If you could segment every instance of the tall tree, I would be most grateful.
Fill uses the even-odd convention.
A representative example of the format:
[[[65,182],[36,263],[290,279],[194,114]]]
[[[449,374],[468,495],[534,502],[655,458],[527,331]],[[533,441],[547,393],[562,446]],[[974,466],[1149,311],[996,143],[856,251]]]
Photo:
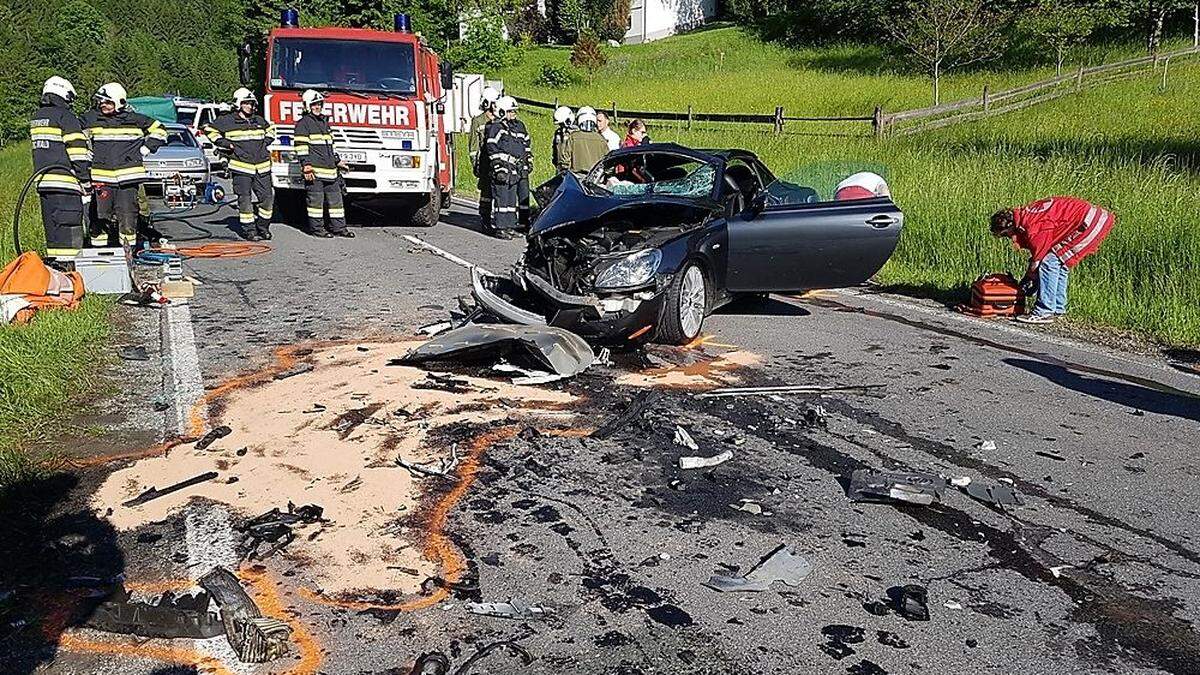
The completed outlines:
[[[997,55],[1003,46],[1002,37],[1006,22],[1004,17],[990,6],[986,0],[908,0],[901,15],[891,20],[886,29],[896,42],[910,52],[913,60],[930,74],[934,106],[940,103],[941,77],[946,71],[990,59]]]
[[[1084,43],[1103,22],[1103,12],[1093,3],[1074,0],[1041,0],[1025,17],[1022,21],[1023,26],[1034,36],[1054,50],[1056,62],[1056,73],[1061,75],[1066,54],[1071,48]]]

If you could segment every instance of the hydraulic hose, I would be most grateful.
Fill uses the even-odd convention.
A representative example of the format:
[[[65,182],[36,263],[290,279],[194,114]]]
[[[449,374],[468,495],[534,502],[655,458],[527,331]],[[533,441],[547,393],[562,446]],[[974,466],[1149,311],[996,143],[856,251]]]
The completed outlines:
[[[13,222],[12,229],[15,251],[18,256],[23,253],[20,238],[20,218],[24,202],[30,190],[40,177],[53,170],[63,170],[69,172],[73,172],[73,168],[62,165],[55,164],[44,167],[33,172],[33,173],[25,183],[19,195],[14,208]]]

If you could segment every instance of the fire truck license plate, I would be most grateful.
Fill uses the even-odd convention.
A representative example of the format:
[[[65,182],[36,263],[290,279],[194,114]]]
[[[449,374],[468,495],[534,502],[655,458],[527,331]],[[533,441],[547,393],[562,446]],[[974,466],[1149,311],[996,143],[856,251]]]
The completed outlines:
[[[338,154],[342,160],[348,163],[354,163],[361,164],[366,163],[367,160],[366,156],[366,152],[360,151],[339,151]]]

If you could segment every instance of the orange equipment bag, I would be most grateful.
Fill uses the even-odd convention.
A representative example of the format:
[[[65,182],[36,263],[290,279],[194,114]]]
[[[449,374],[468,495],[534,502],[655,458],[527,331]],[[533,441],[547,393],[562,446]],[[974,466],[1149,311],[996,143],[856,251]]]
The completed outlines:
[[[982,317],[1004,316],[1008,317],[1017,316],[1024,312],[1025,304],[1025,295],[1021,290],[1018,281],[1009,273],[994,273],[980,276],[971,284],[971,295],[969,303],[959,307],[960,311]]]
[[[0,297],[15,297],[22,307],[11,316],[11,323],[18,324],[28,323],[38,310],[53,308],[76,309],[84,295],[83,277],[76,272],[61,272],[45,265],[37,253],[28,250],[0,270]]]

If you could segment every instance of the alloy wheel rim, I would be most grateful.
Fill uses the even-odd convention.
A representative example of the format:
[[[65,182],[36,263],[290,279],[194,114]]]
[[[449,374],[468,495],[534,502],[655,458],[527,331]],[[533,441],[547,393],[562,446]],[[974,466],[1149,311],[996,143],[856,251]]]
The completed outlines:
[[[703,322],[706,305],[706,293],[704,276],[701,270],[693,264],[685,273],[680,293],[679,312],[680,325],[685,335],[690,338],[697,335]]]

